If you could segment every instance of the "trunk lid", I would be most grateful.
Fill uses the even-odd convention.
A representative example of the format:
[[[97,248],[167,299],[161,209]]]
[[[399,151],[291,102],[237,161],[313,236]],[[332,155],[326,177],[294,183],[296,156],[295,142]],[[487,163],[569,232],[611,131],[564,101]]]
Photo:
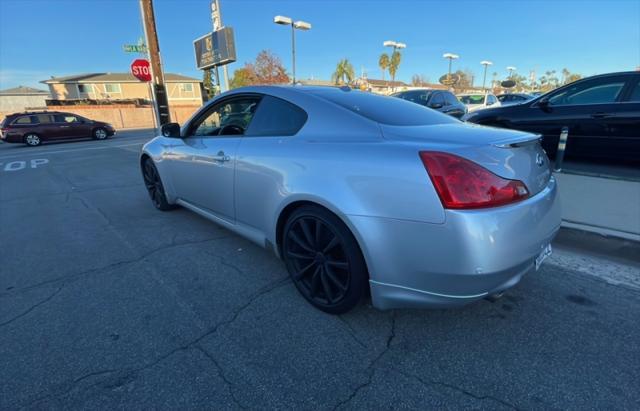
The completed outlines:
[[[482,166],[500,177],[517,180],[524,182],[532,196],[544,189],[547,185],[551,175],[551,170],[549,161],[539,142],[539,136],[533,134],[510,130],[500,129],[463,123],[423,126],[395,126],[381,125],[382,133],[385,139],[412,146],[416,148],[416,157],[418,161],[417,153],[421,150],[444,151],[466,158]]]

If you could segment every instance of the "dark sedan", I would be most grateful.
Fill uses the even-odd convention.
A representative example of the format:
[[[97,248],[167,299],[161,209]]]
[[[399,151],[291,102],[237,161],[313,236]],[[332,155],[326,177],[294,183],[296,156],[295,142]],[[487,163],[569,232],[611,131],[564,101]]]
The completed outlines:
[[[603,158],[629,161],[640,164],[640,72],[622,72],[595,76],[579,80],[550,92],[529,102],[504,107],[490,108],[466,115],[463,120],[478,124],[538,133],[543,137],[542,145],[551,157],[555,156],[561,130],[566,126],[569,131],[566,153],[568,157],[580,157]]]
[[[392,96],[416,103],[452,116],[459,119],[460,118],[467,113],[467,107],[457,99],[453,93],[444,90],[420,89],[418,90],[412,90],[395,93]]]
[[[117,132],[112,125],[107,123],[88,119],[75,114],[55,111],[41,111],[39,112],[28,112],[9,114],[0,125],[0,139],[5,142],[12,143],[23,143],[30,146],[39,146],[43,141],[61,140],[92,137],[97,140],[103,140]]]

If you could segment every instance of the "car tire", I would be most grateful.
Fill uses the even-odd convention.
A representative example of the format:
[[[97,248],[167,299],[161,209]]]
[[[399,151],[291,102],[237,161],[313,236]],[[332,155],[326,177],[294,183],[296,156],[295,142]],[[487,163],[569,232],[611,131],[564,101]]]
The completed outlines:
[[[306,300],[318,309],[331,314],[342,314],[356,307],[367,292],[368,274],[363,255],[355,238],[346,225],[334,214],[323,208],[315,206],[303,206],[292,213],[284,227],[282,241],[282,256],[293,283]]]
[[[39,135],[34,133],[29,133],[24,136],[24,143],[28,146],[34,147],[39,146],[42,142],[42,141]]]
[[[92,137],[97,140],[104,140],[108,137],[108,133],[107,130],[101,127],[97,127],[99,128],[94,129],[92,133]]]
[[[157,169],[151,159],[147,157],[142,164],[142,172],[145,185],[154,206],[161,211],[168,211],[176,208],[176,206],[168,203],[164,187]]]

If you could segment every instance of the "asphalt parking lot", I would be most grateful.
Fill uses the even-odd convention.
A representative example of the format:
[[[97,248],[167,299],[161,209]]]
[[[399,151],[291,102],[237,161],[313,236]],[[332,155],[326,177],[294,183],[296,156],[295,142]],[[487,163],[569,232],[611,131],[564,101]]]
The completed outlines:
[[[138,167],[138,153],[149,131],[123,132],[111,140],[53,144],[35,148],[0,143],[0,409],[31,408],[77,408],[340,409],[638,409],[640,397],[640,288],[609,282],[553,259],[496,302],[482,301],[457,310],[400,310],[381,312],[365,303],[353,312],[337,317],[318,312],[305,302],[288,279],[284,265],[270,253],[182,208],[165,214],[154,209],[143,186]]]

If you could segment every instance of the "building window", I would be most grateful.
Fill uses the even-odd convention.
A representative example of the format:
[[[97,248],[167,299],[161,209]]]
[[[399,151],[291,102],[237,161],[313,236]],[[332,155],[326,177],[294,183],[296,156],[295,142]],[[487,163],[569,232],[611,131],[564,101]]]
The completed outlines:
[[[191,83],[182,83],[182,90],[186,92],[193,92],[193,84]]]
[[[108,93],[121,93],[121,91],[120,84],[114,83],[109,83],[105,84],[105,91]]]
[[[78,84],[78,92],[82,94],[86,94],[90,93],[92,88],[90,84]]]

